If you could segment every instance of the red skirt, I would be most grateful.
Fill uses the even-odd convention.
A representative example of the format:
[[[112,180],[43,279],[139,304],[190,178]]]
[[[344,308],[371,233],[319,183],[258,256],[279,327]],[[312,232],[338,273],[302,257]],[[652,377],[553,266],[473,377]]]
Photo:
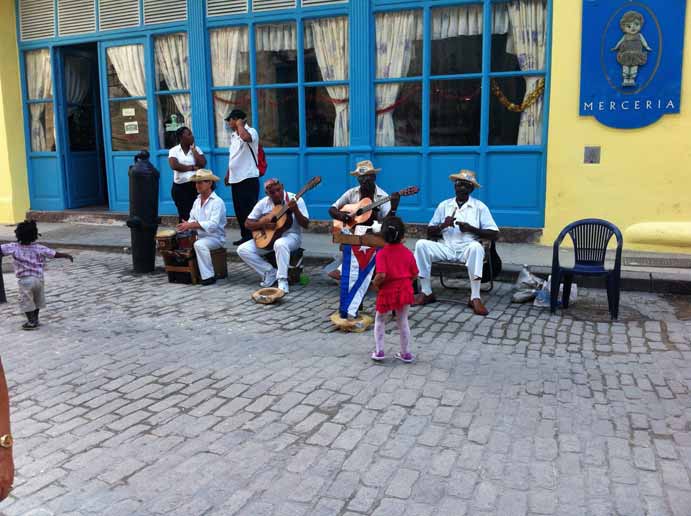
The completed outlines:
[[[405,277],[404,279],[387,282],[381,287],[378,293],[376,301],[376,311],[380,313],[387,313],[393,310],[398,310],[405,305],[412,305],[414,301],[414,296],[412,284],[412,280]]]

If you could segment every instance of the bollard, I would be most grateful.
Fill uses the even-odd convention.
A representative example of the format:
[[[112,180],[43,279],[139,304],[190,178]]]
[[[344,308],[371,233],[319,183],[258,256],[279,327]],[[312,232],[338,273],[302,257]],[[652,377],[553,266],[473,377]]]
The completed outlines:
[[[0,304],[5,303],[7,302],[6,295],[4,287],[4,281],[2,271],[2,254],[0,254]]]
[[[135,158],[134,164],[128,169],[129,183],[130,206],[129,217],[126,223],[131,230],[131,246],[134,271],[140,273],[153,272],[155,267],[155,236],[160,219],[158,215],[158,203],[159,173],[149,160],[149,155],[148,151],[142,151]]]

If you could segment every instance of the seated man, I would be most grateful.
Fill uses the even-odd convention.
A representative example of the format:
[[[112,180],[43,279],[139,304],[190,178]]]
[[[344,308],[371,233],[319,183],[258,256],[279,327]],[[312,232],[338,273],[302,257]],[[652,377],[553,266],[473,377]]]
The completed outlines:
[[[473,171],[463,170],[449,176],[455,187],[455,197],[441,202],[438,206],[428,227],[428,238],[443,237],[443,242],[435,242],[428,240],[420,240],[416,242],[414,253],[419,271],[421,293],[416,296],[415,305],[421,305],[436,301],[431,286],[431,269],[433,261],[455,261],[463,263],[467,266],[471,289],[469,305],[477,315],[487,315],[488,311],[482,303],[480,296],[480,289],[485,251],[478,239],[496,240],[499,230],[487,206],[480,201],[470,196],[474,189],[480,186]]]
[[[290,253],[300,248],[302,239],[302,228],[306,229],[309,225],[309,216],[306,205],[303,199],[295,200],[295,194],[285,191],[282,183],[277,179],[270,179],[264,182],[264,188],[267,196],[259,200],[249,215],[245,223],[248,230],[253,231],[261,229],[274,229],[277,225],[273,222],[261,222],[260,219],[271,212],[276,205],[287,205],[290,211],[284,216],[293,217],[292,225],[274,242],[273,249],[276,256],[277,270],[261,256],[271,251],[257,248],[254,240],[249,240],[238,247],[238,254],[242,260],[255,270],[263,278],[260,287],[271,287],[278,279],[278,288],[289,293],[288,278],[288,268],[290,260]]]
[[[196,230],[198,238],[194,244],[194,247],[202,285],[209,285],[216,282],[210,251],[223,247],[225,243],[225,226],[227,222],[225,203],[215,192],[215,183],[220,179],[209,170],[205,169],[198,169],[189,181],[195,182],[196,189],[199,194],[191,209],[189,221],[184,221],[176,226],[177,231]]]
[[[371,161],[365,160],[357,163],[356,169],[349,174],[357,177],[359,186],[347,190],[333,204],[329,209],[329,213],[332,218],[344,222],[348,222],[352,219],[349,213],[341,210],[345,206],[349,204],[356,204],[364,198],[368,198],[375,202],[388,197],[387,193],[376,184],[376,176],[382,169],[375,168]],[[396,192],[391,195],[391,200],[372,210],[373,215],[365,225],[370,225],[375,221],[381,223],[386,216],[395,215],[400,199],[400,193]],[[339,282],[341,275],[341,265],[336,270],[330,271],[329,276]]]

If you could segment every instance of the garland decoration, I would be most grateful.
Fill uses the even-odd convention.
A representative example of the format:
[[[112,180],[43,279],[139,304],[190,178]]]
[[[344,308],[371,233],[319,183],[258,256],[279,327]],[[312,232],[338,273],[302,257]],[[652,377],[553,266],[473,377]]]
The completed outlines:
[[[502,105],[508,110],[513,112],[520,113],[536,103],[543,94],[545,86],[545,82],[544,78],[540,78],[537,83],[534,90],[527,95],[521,104],[512,103],[504,94],[495,79],[492,79],[491,84],[491,91],[497,98]]]

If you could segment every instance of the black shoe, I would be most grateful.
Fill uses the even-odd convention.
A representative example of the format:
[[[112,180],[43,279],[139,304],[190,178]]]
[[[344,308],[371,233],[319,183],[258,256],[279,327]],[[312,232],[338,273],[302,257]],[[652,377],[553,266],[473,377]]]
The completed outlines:
[[[28,322],[27,322],[22,325],[22,329],[27,330],[35,330],[38,326],[38,322],[30,321]]]
[[[201,280],[201,285],[206,286],[211,285],[216,283],[216,278],[214,277],[210,277],[212,278],[209,278]]]

